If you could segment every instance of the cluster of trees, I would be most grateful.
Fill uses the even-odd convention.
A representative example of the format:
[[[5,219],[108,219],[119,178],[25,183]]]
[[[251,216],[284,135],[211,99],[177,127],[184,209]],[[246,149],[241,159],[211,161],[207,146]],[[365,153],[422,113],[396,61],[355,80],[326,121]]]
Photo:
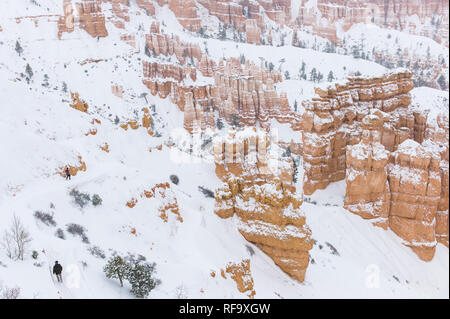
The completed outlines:
[[[153,290],[160,282],[160,281],[152,277],[155,271],[156,263],[148,263],[142,259],[136,259],[130,256],[128,258],[117,255],[110,258],[104,268],[104,272],[107,278],[114,279],[118,279],[122,287],[125,280],[127,280],[132,287],[131,291],[137,298],[146,298],[152,289]]]

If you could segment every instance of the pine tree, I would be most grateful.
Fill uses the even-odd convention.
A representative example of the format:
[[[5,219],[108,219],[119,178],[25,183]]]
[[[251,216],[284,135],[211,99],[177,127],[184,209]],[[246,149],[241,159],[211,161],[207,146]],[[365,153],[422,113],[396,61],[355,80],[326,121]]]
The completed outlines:
[[[320,83],[321,82],[323,78],[323,74],[320,72],[318,72],[317,78],[317,82]]]
[[[288,80],[290,79],[290,76],[289,71],[285,71],[285,79]]]
[[[16,49],[16,51],[19,55],[20,57],[23,52],[23,49],[18,41],[16,41],[15,51]]]
[[[330,69],[330,71],[327,78],[328,80],[328,82],[332,82],[335,78],[333,73]]]
[[[155,263],[151,264],[145,263],[136,263],[128,269],[128,280],[132,287],[131,291],[135,296],[139,298],[143,298],[147,297],[150,291],[156,287],[157,281],[152,278],[153,273],[155,268]]]
[[[316,82],[317,78],[317,72],[316,68],[313,68],[310,73],[310,81]]]
[[[46,74],[44,74],[44,79],[42,85],[44,87],[49,87],[49,81],[48,83],[49,79],[49,76]]]
[[[447,84],[446,86],[446,81],[444,76],[441,74],[437,80],[437,82],[443,91],[444,89],[445,91]]]
[[[30,83],[30,81],[34,73],[33,72],[29,64],[26,65],[25,73],[28,75],[26,79],[27,83]]]
[[[298,104],[297,100],[295,100],[294,105],[294,110],[296,113],[298,108]]]
[[[125,262],[123,258],[119,256],[114,256],[116,257],[111,257],[108,261],[103,270],[107,278],[114,279],[119,279],[121,287],[123,287],[123,280],[127,278],[129,274],[130,266],[129,264]]]

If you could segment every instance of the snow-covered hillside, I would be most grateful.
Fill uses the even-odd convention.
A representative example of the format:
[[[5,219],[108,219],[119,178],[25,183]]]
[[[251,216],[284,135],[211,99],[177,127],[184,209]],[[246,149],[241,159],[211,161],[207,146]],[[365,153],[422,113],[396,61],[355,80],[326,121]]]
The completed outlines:
[[[123,289],[116,280],[106,278],[102,268],[113,254],[141,256],[156,264],[155,277],[162,282],[149,294],[149,298],[248,298],[248,294],[239,291],[235,280],[228,274],[220,275],[228,264],[249,260],[255,298],[449,298],[449,249],[439,242],[433,261],[423,262],[390,230],[384,230],[343,209],[346,183],[340,180],[304,199],[303,208],[314,242],[305,281],[300,284],[280,269],[268,255],[244,238],[236,227],[237,217],[223,219],[214,214],[215,200],[199,190],[199,186],[214,191],[222,183],[216,175],[214,162],[187,153],[181,161],[171,146],[175,132],[184,131],[184,114],[171,99],[152,95],[143,81],[143,61],[181,65],[175,56],[149,56],[145,54],[146,38],[153,22],[159,21],[164,32],[198,46],[215,61],[241,56],[258,64],[265,60],[283,75],[283,81],[275,84],[277,93],[286,92],[290,109],[302,114],[302,102],[312,98],[316,86],[327,87],[327,76],[332,72],[332,82],[343,81],[350,75],[381,76],[389,70],[374,61],[356,59],[349,55],[322,52],[292,46],[260,45],[202,37],[183,28],[168,5],[161,7],[155,2],[155,16],[148,15],[132,1],[122,30],[114,24],[115,13],[110,3],[101,4],[106,20],[107,37],[93,37],[79,27],[58,39],[58,17],[64,14],[64,0],[2,0],[0,4],[0,179],[0,235],[7,231],[17,215],[32,238],[23,260],[12,260],[4,247],[0,245],[0,287],[20,287],[20,298],[133,298],[128,282]],[[429,110],[435,120],[440,111],[448,110],[448,92],[422,87],[413,89],[412,98],[415,107]],[[399,45],[414,51],[414,43],[429,42],[433,55],[442,57],[443,46],[427,38],[398,32]],[[379,40],[380,33],[360,26],[349,33],[349,42],[363,32],[371,50],[379,43],[388,50],[392,42]],[[77,206],[71,193],[73,189],[102,198],[102,205]],[[151,115],[153,134],[143,127],[124,130],[121,124],[134,120],[140,124],[146,108]],[[78,166],[83,162],[87,166],[67,181],[58,173],[67,165]],[[163,195],[150,198],[142,195],[159,183],[169,183],[170,187]],[[50,271],[56,259],[64,266],[64,284],[57,283]],[[181,219],[169,210],[165,219],[160,208],[175,197]],[[296,139],[298,133],[275,122],[283,140]],[[74,108],[71,93],[76,93],[89,106],[86,113]],[[197,81],[183,80],[186,86],[213,83],[213,79],[198,72]],[[56,224],[46,224],[34,216],[37,211],[52,215]],[[326,77],[319,84],[309,80],[312,68]],[[71,224],[82,225],[85,237],[67,231]],[[124,35],[134,35],[135,47],[120,38]],[[299,76],[303,62],[306,66],[307,80]],[[171,182],[170,175],[179,177],[178,185]],[[210,15],[207,21],[213,25],[218,19]],[[111,87],[121,87],[121,98]],[[126,205],[133,199],[138,200],[133,208]],[[199,15],[207,15],[203,7],[199,5]],[[301,171],[296,188],[301,191]]]

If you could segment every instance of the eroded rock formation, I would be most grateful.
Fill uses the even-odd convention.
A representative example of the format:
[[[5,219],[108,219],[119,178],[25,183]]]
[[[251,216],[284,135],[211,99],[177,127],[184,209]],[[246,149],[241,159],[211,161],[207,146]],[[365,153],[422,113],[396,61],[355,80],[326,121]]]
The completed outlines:
[[[429,37],[448,46],[448,29],[449,5],[448,1],[436,0],[402,0],[396,1],[374,0],[365,1],[361,0],[350,1],[334,0],[319,0],[312,4],[307,0],[302,0],[296,20],[298,24],[302,25],[311,26],[316,34],[328,38],[333,42],[337,42],[336,32],[339,26],[342,26],[344,31],[348,30],[351,26],[360,23],[373,23],[381,27],[386,27],[394,29],[405,30],[411,33]]]
[[[327,90],[316,89],[317,97],[306,103],[301,125],[303,136],[301,152],[303,156],[305,172],[304,192],[308,194],[325,187],[332,181],[346,179],[346,193],[344,207],[351,212],[370,220],[376,225],[393,230],[421,259],[428,261],[433,258],[437,240],[448,246],[448,115],[439,115],[435,121],[428,119],[428,112],[416,106],[411,106],[409,92],[412,87],[411,74],[400,70],[382,77],[369,79],[353,78],[343,85],[330,86]]]
[[[360,215],[364,218],[373,220],[375,224],[387,229],[390,204],[390,191],[387,176],[387,170],[386,166],[389,159],[389,153],[381,143],[381,133],[384,120],[385,114],[378,110],[374,110],[368,115],[366,115],[362,121],[362,128],[363,130],[360,143],[353,145],[347,147],[346,156],[346,192],[344,208],[352,212]]]
[[[108,34],[105,24],[105,18],[101,6],[102,0],[80,0],[74,3],[76,8],[73,8],[72,1],[70,0],[63,0],[64,16],[61,16],[58,21],[58,38],[61,38],[62,33],[66,32],[70,33],[74,31],[76,26],[84,30],[93,37],[106,37]],[[74,15],[74,10],[78,11]]]
[[[393,155],[394,163],[389,166],[389,185],[391,193],[391,201],[389,219],[389,225],[392,230],[405,241],[405,245],[410,246],[421,259],[428,261],[432,259],[434,255],[436,244],[435,230],[436,224],[436,213],[440,201],[441,185],[441,178],[439,172],[440,157],[438,153],[426,149],[418,143],[412,140],[408,139],[400,145],[398,149]]]
[[[304,103],[305,111],[302,116],[303,146],[302,153],[305,166],[305,181],[304,190],[305,194],[312,194],[315,190],[325,188],[328,184],[345,178],[346,160],[346,146],[358,143],[362,132],[361,121],[374,108],[387,113],[387,120],[383,125],[381,132],[381,144],[389,151],[394,151],[400,142],[409,137],[414,138],[415,126],[415,119],[412,110],[408,109],[411,99],[408,93],[413,87],[410,72],[395,72],[382,77],[370,79],[356,78],[350,78],[346,84],[342,85],[337,84],[325,90],[316,89],[318,97]]]
[[[247,128],[237,132],[232,130],[224,140],[218,139],[214,141],[214,152],[217,176],[224,182],[223,186],[215,191],[216,204],[215,213],[222,218],[229,218],[234,216],[238,230],[249,241],[253,243],[272,258],[279,267],[292,277],[302,282],[309,262],[308,252],[312,247],[311,231],[307,228],[305,217],[301,209],[302,195],[297,193],[292,181],[293,165],[289,156],[278,161],[277,146],[271,143],[264,131],[258,131],[254,128]]]

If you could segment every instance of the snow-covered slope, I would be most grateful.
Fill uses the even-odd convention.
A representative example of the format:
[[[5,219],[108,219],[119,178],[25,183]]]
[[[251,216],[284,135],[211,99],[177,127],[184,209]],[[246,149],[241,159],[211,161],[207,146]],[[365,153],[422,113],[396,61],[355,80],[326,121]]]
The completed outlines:
[[[215,59],[244,56],[256,62],[260,57],[274,64],[282,73],[289,71],[292,78],[277,85],[277,91],[287,92],[290,105],[313,95],[314,83],[299,79],[296,75],[304,61],[308,70],[314,68],[326,75],[332,70],[338,81],[358,71],[365,75],[379,75],[387,70],[379,64],[342,55],[292,47],[263,46],[202,38],[184,31],[169,8],[156,6],[156,17],[147,16],[132,3],[125,30],[118,29],[107,19],[108,37],[96,39],[80,29],[57,38],[57,15],[63,14],[62,1],[35,1],[38,5],[23,1],[7,0],[0,3],[0,165],[0,233],[8,229],[15,215],[19,217],[32,238],[23,261],[10,260],[4,248],[0,248],[0,283],[8,287],[20,286],[22,298],[132,298],[128,284],[122,289],[118,282],[104,277],[103,266],[113,253],[141,255],[156,265],[156,276],[162,283],[150,293],[149,298],[177,298],[181,289],[188,298],[247,298],[246,294],[240,293],[231,277],[211,276],[212,271],[218,274],[229,263],[249,259],[256,298],[387,298],[448,298],[449,260],[448,249],[439,243],[434,260],[422,262],[390,231],[385,231],[342,209],[346,183],[335,183],[311,196],[304,205],[307,220],[315,241],[305,282],[300,284],[281,271],[267,255],[243,238],[236,228],[234,219],[222,219],[214,214],[214,199],[205,196],[197,187],[201,186],[214,191],[220,182],[214,172],[214,163],[193,157],[181,162],[175,161],[167,144],[174,131],[183,127],[183,113],[169,100],[150,95],[141,97],[148,89],[142,84],[142,61],[151,59],[144,54],[145,36],[154,20],[164,21],[166,33],[182,36],[185,41],[197,43]],[[162,219],[158,210],[164,199],[140,197],[142,193],[160,183],[170,182],[171,174],[179,176],[179,185],[170,184],[170,193],[176,197],[182,221],[169,211],[167,223]],[[152,109],[155,128],[160,137],[150,136],[144,128],[123,130],[114,120],[118,116],[120,123],[141,118],[143,106]],[[69,193],[74,188],[84,193],[99,194],[103,201],[99,206],[78,207]],[[79,155],[86,164],[86,169],[66,181],[56,172],[66,165],[77,165]],[[423,96],[439,98],[443,91],[419,88],[413,91],[414,102],[431,107]],[[65,284],[56,284],[49,270],[56,259],[64,266]],[[89,106],[87,113],[71,108],[71,92],[76,92]],[[38,211],[53,214],[56,225],[46,225],[33,216]],[[83,226],[88,240],[70,234],[66,227],[73,223]],[[123,33],[136,35],[136,48],[119,40]],[[110,89],[115,85],[124,87],[123,99],[114,95]],[[103,251],[106,258],[95,256],[91,252],[95,246]],[[24,76],[28,64],[33,73],[29,84]],[[133,198],[139,199],[135,207],[130,208],[125,204]],[[110,4],[103,4],[105,16],[111,15]],[[65,240],[56,236],[57,229],[64,230]],[[16,49],[17,41],[24,51],[19,55]],[[38,252],[37,260],[30,257],[33,250]],[[100,149],[107,143],[109,152]],[[24,18],[18,23],[16,17],[41,17]],[[96,129],[96,135],[85,134]]]

